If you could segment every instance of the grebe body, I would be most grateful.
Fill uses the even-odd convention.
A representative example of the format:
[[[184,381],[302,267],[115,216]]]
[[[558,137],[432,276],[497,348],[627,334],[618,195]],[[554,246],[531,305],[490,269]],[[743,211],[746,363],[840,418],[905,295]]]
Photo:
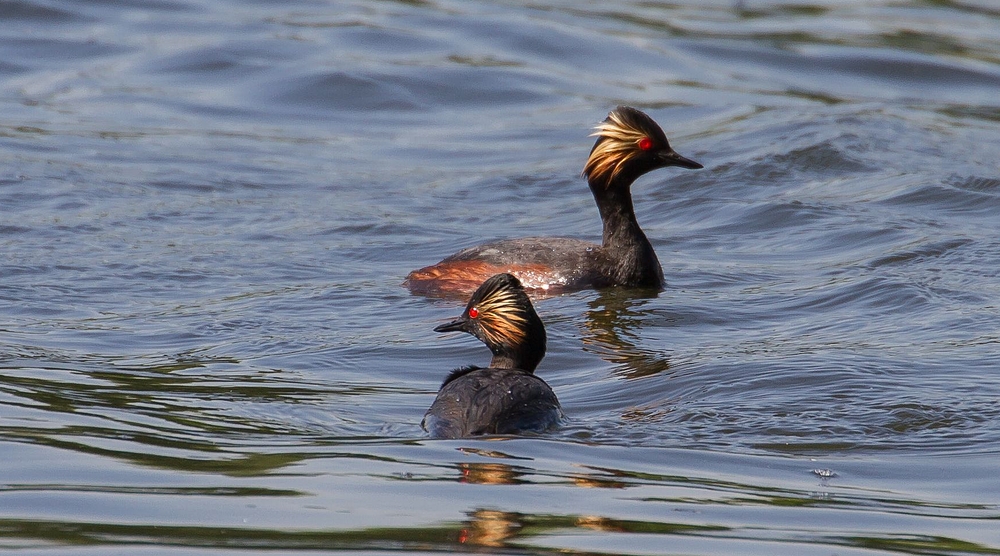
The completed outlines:
[[[489,368],[470,366],[452,371],[445,380],[422,422],[422,427],[435,437],[454,438],[488,434],[512,434],[544,431],[558,422],[562,414],[557,397],[548,384],[532,373],[544,356],[546,340],[544,327],[519,280],[511,274],[500,274],[487,279],[473,294],[464,312],[457,320],[434,328],[437,332],[462,331],[474,335],[489,347],[493,355]]]
[[[699,170],[703,166],[674,152],[662,130],[646,113],[627,106],[618,106],[596,129],[596,140],[583,171],[599,209],[603,225],[602,244],[597,244],[577,239],[554,237],[531,237],[500,240],[465,249],[433,265],[412,271],[404,282],[414,293],[468,293],[487,277],[499,273],[515,274],[527,289],[557,292],[614,286],[662,288],[664,284],[662,269],[651,244],[636,220],[630,189],[635,179],[652,170],[672,166]]]

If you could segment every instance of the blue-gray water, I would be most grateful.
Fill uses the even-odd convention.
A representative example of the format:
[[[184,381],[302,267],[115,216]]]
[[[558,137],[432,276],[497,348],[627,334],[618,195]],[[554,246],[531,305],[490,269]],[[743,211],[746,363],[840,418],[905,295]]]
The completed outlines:
[[[366,2],[178,0],[130,1],[0,0],[0,549],[34,554],[154,554],[468,551],[525,554],[1000,554],[1000,11],[993,1],[616,2]],[[677,151],[706,165],[704,171],[661,170],[634,186],[637,213],[663,264],[668,287],[656,298],[625,291],[583,292],[543,300],[536,305],[549,330],[549,353],[537,371],[554,387],[569,418],[561,428],[539,437],[493,440],[429,441],[418,423],[450,368],[489,361],[486,349],[471,337],[435,334],[431,328],[460,313],[463,301],[413,296],[400,285],[407,272],[472,244],[510,235],[563,235],[598,240],[600,220],[581,173],[593,126],[620,102],[641,107],[661,123]]]

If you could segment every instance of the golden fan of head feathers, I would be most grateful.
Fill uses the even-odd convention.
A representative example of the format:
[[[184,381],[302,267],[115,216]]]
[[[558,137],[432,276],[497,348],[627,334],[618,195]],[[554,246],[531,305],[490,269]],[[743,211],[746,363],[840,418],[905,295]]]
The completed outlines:
[[[480,329],[488,344],[497,345],[519,345],[524,342],[531,326],[532,317],[537,320],[529,298],[516,278],[508,274],[500,274],[486,281],[473,296],[467,308],[467,313],[472,319],[471,311],[477,311],[478,315],[474,319],[480,323]]]
[[[605,120],[595,128],[596,132],[590,135],[599,138],[593,148],[582,172],[587,178],[607,185],[617,178],[622,169],[631,161],[643,155],[645,151],[640,147],[641,140],[650,140],[655,148],[668,148],[667,140],[659,126],[645,113],[627,106],[620,106],[611,112]]]

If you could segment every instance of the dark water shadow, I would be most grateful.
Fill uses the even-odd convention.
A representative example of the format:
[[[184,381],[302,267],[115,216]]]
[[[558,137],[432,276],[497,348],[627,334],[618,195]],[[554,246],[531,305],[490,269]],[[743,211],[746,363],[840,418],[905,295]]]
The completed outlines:
[[[612,365],[612,372],[624,378],[634,379],[661,373],[671,368],[669,358],[665,353],[640,347],[637,343],[640,337],[639,331],[647,322],[652,313],[652,307],[649,302],[658,296],[659,291],[613,288],[599,291],[597,297],[588,303],[581,329],[581,337],[585,350],[595,354]]]

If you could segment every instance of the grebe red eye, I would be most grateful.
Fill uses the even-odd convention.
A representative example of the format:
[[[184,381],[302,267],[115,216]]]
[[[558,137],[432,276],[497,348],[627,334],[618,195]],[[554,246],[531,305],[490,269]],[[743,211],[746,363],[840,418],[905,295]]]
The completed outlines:
[[[653,148],[653,141],[648,137],[643,137],[638,142],[638,148],[644,151],[647,151]]]
[[[479,311],[474,307],[473,307],[469,309],[468,314],[470,318],[477,318],[479,315]]]

